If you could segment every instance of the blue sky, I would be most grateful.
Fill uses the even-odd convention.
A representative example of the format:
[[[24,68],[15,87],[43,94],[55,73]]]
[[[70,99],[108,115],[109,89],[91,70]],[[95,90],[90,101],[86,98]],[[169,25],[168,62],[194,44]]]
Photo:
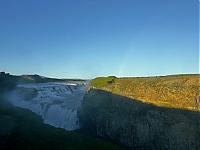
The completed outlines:
[[[93,78],[97,76],[102,76],[115,75],[119,77],[140,76],[148,76],[187,73],[199,73],[199,0],[105,0],[42,0],[0,0],[0,70],[8,72],[12,74],[38,74],[51,77],[64,78]]]

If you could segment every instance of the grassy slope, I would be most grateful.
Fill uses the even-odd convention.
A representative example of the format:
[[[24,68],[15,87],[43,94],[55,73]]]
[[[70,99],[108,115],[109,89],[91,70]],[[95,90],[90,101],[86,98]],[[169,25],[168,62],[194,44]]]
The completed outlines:
[[[88,136],[81,133],[77,131],[70,132],[63,129],[56,128],[49,125],[43,123],[41,117],[31,112],[31,111],[20,108],[14,107],[5,102],[4,99],[0,98],[0,122],[1,120],[0,129],[0,149],[57,149],[109,149],[107,150],[114,149],[120,149],[116,146],[115,146],[109,142],[103,140],[98,138]]]
[[[94,79],[91,83],[91,87],[98,89],[106,90],[107,91],[134,99],[140,100],[147,103],[151,103],[160,106],[176,108],[182,108],[192,110],[197,109],[195,110],[200,110],[199,104],[195,103],[195,99],[199,99],[200,83],[200,75],[168,75],[170,76],[150,77],[145,77],[123,78],[117,78],[112,76],[108,77],[101,77]]]

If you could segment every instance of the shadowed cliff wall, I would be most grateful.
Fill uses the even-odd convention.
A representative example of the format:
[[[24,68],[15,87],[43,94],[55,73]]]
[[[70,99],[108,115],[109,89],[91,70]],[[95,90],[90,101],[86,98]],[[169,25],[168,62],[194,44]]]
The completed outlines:
[[[200,149],[200,123],[199,119],[200,115],[198,111],[193,111],[181,109],[159,107],[152,104],[142,102],[138,100],[133,99],[102,90],[94,89],[91,88],[85,96],[81,107],[78,112],[79,114],[80,122],[84,130],[88,132],[113,141],[129,148],[138,149]]]

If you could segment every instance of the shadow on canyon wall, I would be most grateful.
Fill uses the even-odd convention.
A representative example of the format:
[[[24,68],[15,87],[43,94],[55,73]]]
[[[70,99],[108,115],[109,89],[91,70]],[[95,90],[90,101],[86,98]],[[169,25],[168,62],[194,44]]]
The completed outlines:
[[[90,134],[94,134],[101,137],[112,141],[120,145],[124,146],[128,149],[183,149],[200,149],[200,112],[181,109],[169,108],[162,107],[156,106],[152,104],[144,103],[138,100],[131,99],[126,97],[102,90],[90,89],[86,94],[83,101],[81,106],[78,112],[83,131]]]

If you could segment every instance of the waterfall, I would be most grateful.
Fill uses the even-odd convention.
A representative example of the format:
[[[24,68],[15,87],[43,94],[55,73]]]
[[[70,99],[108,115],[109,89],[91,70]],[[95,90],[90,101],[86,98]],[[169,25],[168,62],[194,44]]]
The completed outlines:
[[[37,96],[31,99],[27,100],[23,99],[23,96],[18,93],[20,92],[14,92],[12,96],[12,98],[9,98],[11,103],[15,106],[17,106],[23,108],[28,109],[37,114],[42,116],[44,123],[60,128],[63,128],[70,131],[75,130],[80,128],[78,116],[77,118],[77,111],[81,104],[81,102],[86,91],[87,87],[87,85],[82,83],[81,84],[77,83],[76,84],[68,83],[38,83],[34,84],[19,85],[20,88],[21,87],[29,89],[36,89],[37,92]]]
[[[79,122],[77,116],[77,110],[68,109],[64,109],[62,108],[58,105],[51,105],[51,106],[48,110],[44,119],[44,122],[48,124],[53,125],[53,126],[63,128],[67,130],[74,130],[79,128],[80,126],[79,127]]]

